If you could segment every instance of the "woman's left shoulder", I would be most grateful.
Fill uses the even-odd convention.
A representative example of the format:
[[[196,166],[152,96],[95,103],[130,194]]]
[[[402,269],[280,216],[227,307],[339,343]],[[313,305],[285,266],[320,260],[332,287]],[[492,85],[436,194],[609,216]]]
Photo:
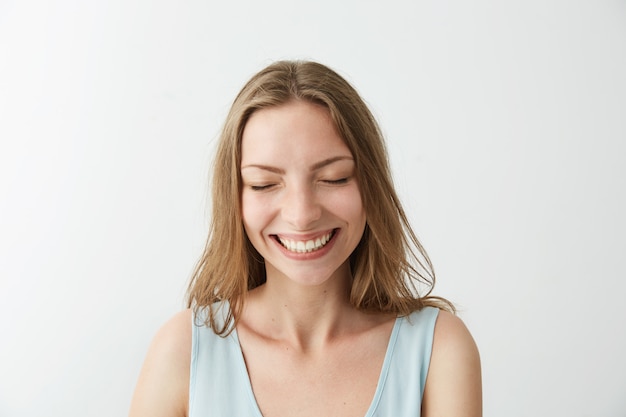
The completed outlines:
[[[471,334],[461,319],[452,313],[443,310],[438,313],[434,331],[432,352],[422,407],[423,416],[441,415],[452,416],[482,416],[482,398],[480,357],[477,346]]]
[[[434,332],[433,350],[437,350],[442,354],[463,353],[473,356],[478,360],[478,350],[475,342],[470,332],[462,320],[456,315],[444,310],[438,311]]]

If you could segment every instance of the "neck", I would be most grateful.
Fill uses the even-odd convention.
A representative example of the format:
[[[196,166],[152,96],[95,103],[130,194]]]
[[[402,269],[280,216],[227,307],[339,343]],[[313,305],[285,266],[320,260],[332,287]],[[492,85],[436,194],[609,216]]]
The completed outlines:
[[[335,336],[349,328],[356,310],[349,303],[350,276],[349,268],[319,284],[311,285],[299,283],[268,271],[268,278],[266,283],[251,292],[247,302],[250,308],[245,310],[254,311],[254,317],[248,316],[255,327],[273,339],[281,339],[298,349],[305,350],[312,350],[328,342]]]

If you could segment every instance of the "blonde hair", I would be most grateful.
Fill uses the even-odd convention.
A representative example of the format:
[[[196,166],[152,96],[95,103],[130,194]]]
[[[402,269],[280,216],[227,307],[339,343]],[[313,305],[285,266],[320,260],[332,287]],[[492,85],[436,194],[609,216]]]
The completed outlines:
[[[208,308],[206,323],[218,334],[225,335],[232,331],[240,316],[247,292],[265,282],[265,269],[262,257],[251,244],[244,231],[241,210],[241,179],[240,170],[242,133],[248,120],[256,110],[283,104],[291,100],[304,100],[322,105],[327,108],[340,134],[354,157],[356,175],[366,215],[367,223],[361,241],[350,257],[353,279],[349,302],[362,311],[392,313],[402,317],[427,305],[454,311],[453,305],[445,299],[430,295],[435,282],[435,276],[430,259],[410,226],[394,188],[383,137],[376,121],[356,90],[343,78],[331,69],[319,63],[307,61],[279,61],[270,65],[252,77],[234,100],[220,137],[213,167],[212,190],[212,215],[207,243],[203,254],[197,265],[188,288],[188,306],[195,309]],[[230,301],[230,308],[222,325],[217,325],[213,303],[224,300]],[[418,294],[418,285],[427,288],[423,295]]]

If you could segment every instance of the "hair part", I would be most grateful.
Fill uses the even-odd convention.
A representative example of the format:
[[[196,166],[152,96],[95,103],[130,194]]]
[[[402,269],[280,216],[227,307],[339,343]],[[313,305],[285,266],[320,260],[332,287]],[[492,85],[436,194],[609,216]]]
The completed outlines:
[[[292,100],[303,100],[323,106],[328,110],[339,134],[353,155],[355,166],[355,173],[367,219],[364,234],[350,258],[353,279],[350,296],[351,305],[363,311],[392,313],[403,317],[426,306],[433,306],[454,312],[454,305],[445,299],[430,295],[436,281],[431,261],[410,225],[394,188],[383,136],[377,122],[355,89],[341,76],[323,64],[307,61],[278,61],[263,69],[249,80],[234,100],[221,134],[213,165],[212,188],[212,214],[206,247],[195,269],[187,290],[187,305],[196,311],[202,308],[208,308],[206,323],[218,334],[225,336],[233,330],[241,314],[248,291],[263,284],[266,280],[264,260],[249,241],[244,229],[241,208],[241,145],[244,128],[251,115],[260,109],[282,105]],[[214,304],[219,301],[229,301],[230,307],[223,322],[217,320]],[[421,288],[425,289],[423,294],[418,293]]]

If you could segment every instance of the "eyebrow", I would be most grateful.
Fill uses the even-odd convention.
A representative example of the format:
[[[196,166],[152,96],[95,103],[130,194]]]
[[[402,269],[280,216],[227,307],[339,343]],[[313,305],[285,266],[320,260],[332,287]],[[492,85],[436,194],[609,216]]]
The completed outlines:
[[[315,171],[320,169],[324,167],[339,161],[345,160],[349,160],[353,161],[353,158],[350,156],[336,156],[321,161],[316,163],[311,166],[311,171]],[[269,171],[275,173],[280,174],[284,174],[285,172],[284,170],[276,167],[260,164],[249,164],[241,167],[242,170],[248,168],[256,168]]]

